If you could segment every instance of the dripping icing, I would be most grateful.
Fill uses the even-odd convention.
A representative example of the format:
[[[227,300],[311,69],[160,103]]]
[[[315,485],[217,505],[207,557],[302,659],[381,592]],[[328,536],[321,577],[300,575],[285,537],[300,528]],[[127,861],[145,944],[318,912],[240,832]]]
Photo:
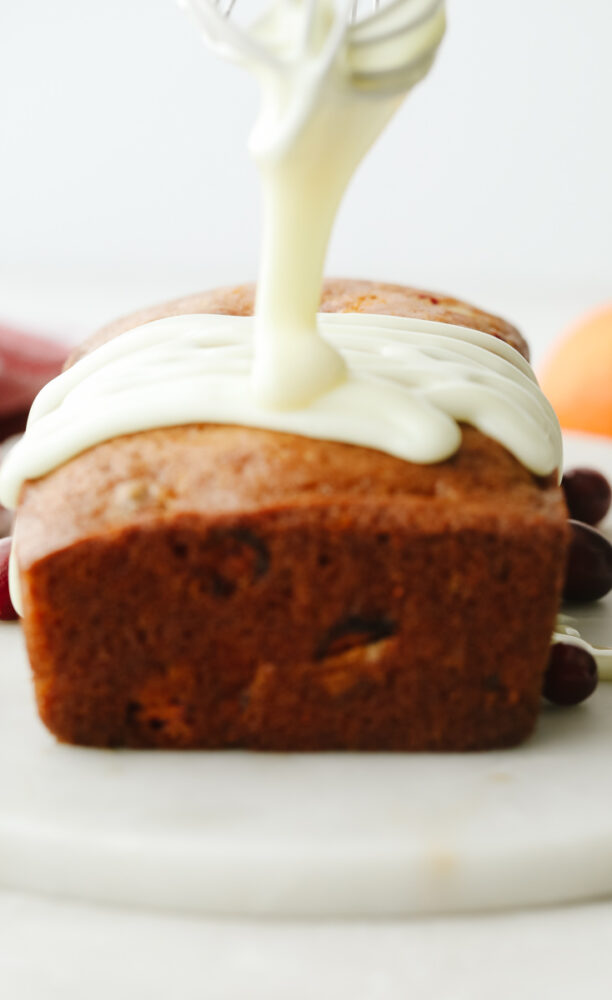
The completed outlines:
[[[353,25],[335,0],[278,0],[252,28],[260,49],[232,53],[259,80],[262,106],[248,146],[259,170],[263,197],[263,232],[255,314],[252,377],[254,397],[264,407],[300,408],[348,380],[348,371],[342,354],[321,333],[317,318],[326,252],[336,213],[355,170],[409,92],[428,72],[445,30],[443,4],[437,0],[397,0],[371,18]]]
[[[469,423],[499,441],[535,474],[546,475],[561,467],[561,435],[555,415],[537,384],[531,368],[516,350],[491,335],[467,328],[430,321],[400,317],[349,313],[319,315],[319,324],[327,342],[339,353],[348,372],[346,380],[300,409],[263,408],[253,391],[250,375],[253,353],[253,318],[222,315],[186,315],[160,319],[123,334],[83,358],[42,390],[32,407],[26,435],[9,453],[0,472],[0,501],[15,507],[23,481],[41,477],[87,448],[120,435],[161,427],[205,422],[246,425],[370,447],[412,462],[435,463],[454,454],[460,443],[459,421]]]

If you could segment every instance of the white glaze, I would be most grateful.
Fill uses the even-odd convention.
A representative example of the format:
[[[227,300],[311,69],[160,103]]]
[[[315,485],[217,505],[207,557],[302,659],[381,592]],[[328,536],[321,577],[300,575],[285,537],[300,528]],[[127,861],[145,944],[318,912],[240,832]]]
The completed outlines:
[[[340,352],[321,336],[316,321],[326,250],[337,209],[355,169],[401,103],[408,91],[427,73],[445,29],[443,6],[428,0],[403,0],[360,25],[351,25],[346,10],[330,0],[307,4],[288,0],[278,0],[254,28],[254,37],[268,55],[266,59],[254,50],[233,53],[261,82],[262,108],[250,141],[250,150],[260,169],[264,204],[264,225],[256,308],[253,390],[258,403],[265,407],[298,408],[347,380],[349,374]]]
[[[17,558],[16,533],[16,529],[14,529],[9,557],[8,578],[10,596],[12,605],[19,616],[23,618],[23,606],[22,595]]]
[[[410,461],[429,463],[444,460],[455,452],[460,442],[459,420],[469,423],[495,438],[536,474],[546,475],[561,467],[561,438],[558,423],[529,366],[517,351],[488,334],[462,327],[416,319],[348,313],[319,315],[321,331],[345,361],[349,378],[301,409],[262,408],[253,392],[250,379],[254,321],[248,317],[189,315],[162,319],[130,331],[92,352],[42,390],[32,408],[25,437],[9,454],[0,472],[0,502],[15,507],[23,481],[38,478],[95,444],[125,434],[158,427],[207,422],[254,426],[372,447]]]

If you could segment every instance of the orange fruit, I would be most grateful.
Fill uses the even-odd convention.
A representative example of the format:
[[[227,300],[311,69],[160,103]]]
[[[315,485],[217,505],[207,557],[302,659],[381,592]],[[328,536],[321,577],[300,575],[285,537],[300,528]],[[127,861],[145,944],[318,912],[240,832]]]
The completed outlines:
[[[563,428],[612,436],[612,303],[587,315],[573,327],[565,338],[560,341],[542,368],[540,379],[540,385],[553,406]]]

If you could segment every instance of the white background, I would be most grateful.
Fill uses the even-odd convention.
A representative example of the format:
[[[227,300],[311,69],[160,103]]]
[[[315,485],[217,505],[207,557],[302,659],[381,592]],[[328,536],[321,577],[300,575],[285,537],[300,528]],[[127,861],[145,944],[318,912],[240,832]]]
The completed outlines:
[[[78,335],[126,308],[222,282],[235,282],[256,276],[259,214],[257,178],[244,146],[256,109],[256,91],[243,71],[217,61],[204,47],[191,22],[168,0],[0,0],[0,316]],[[449,0],[449,31],[430,79],[415,91],[360,171],[343,205],[331,248],[327,272],[412,282],[466,296],[523,324],[538,357],[551,338],[584,309],[612,298],[612,4],[607,0]]]

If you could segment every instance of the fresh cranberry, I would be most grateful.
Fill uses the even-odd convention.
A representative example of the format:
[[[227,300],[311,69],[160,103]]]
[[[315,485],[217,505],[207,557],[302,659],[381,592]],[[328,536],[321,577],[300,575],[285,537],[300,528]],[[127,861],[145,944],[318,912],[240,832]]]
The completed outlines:
[[[612,588],[612,546],[605,536],[595,529],[578,521],[570,520],[571,536],[563,595],[565,600],[579,602],[587,602],[596,600],[606,595]]]
[[[28,409],[36,395],[45,383],[59,374],[68,352],[64,345],[8,327],[0,324],[0,417],[12,418],[13,414],[20,414]],[[16,433],[10,429],[7,434]]]
[[[0,416],[0,443],[13,436],[22,434],[25,429],[29,411],[27,409],[18,413],[7,416]]]
[[[587,468],[577,468],[565,473],[562,482],[562,486],[571,518],[591,525],[595,525],[602,521],[608,512],[612,501],[612,489],[608,481],[602,474],[595,470]]]
[[[16,620],[18,615],[14,608],[10,597],[9,588],[9,562],[12,540],[11,538],[4,538],[0,540],[0,621],[7,621]]]
[[[593,657],[587,650],[569,643],[558,643],[552,646],[543,686],[543,694],[546,699],[555,704],[562,706],[576,705],[588,698],[596,689],[598,682],[597,664]]]

